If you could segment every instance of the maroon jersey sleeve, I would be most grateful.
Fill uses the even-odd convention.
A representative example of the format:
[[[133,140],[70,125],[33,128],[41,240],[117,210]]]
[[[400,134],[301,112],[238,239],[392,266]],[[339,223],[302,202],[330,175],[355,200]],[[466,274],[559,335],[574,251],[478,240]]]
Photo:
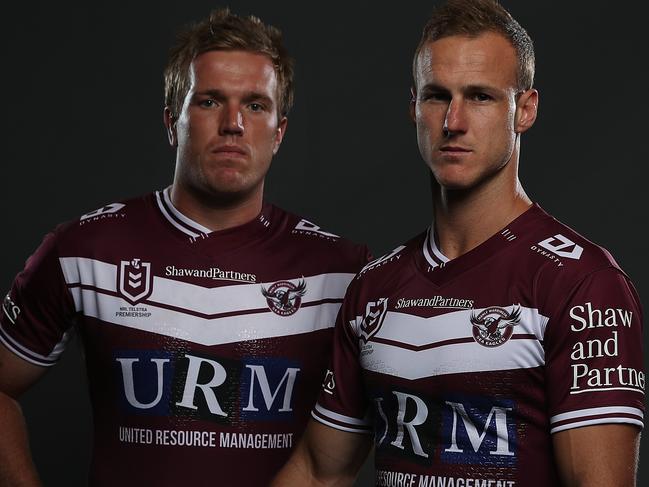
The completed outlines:
[[[27,260],[25,268],[15,279],[12,288],[3,300],[3,312],[0,318],[0,342],[23,359],[40,366],[50,366],[55,364],[63,350],[69,336],[75,311],[74,302],[65,284],[56,249],[56,235],[52,233],[47,235],[38,250]]]
[[[313,418],[326,425],[343,431],[359,433],[372,433],[372,424],[368,416],[369,407],[364,390],[362,371],[359,361],[359,347],[358,324],[363,317],[357,317],[355,311],[357,302],[354,284],[358,283],[357,279],[351,283],[336,321],[332,354],[329,368],[326,373],[322,386],[318,401],[312,411]]]
[[[644,376],[642,358],[642,312],[637,294],[628,278],[617,268],[610,267],[593,272],[582,279],[566,296],[556,313],[550,313],[545,338],[550,423],[552,433],[576,427],[608,423],[627,423],[643,427]]]

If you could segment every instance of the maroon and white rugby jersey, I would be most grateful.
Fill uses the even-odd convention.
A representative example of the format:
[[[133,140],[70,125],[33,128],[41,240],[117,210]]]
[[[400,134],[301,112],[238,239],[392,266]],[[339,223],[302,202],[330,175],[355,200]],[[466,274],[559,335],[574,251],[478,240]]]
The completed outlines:
[[[213,233],[182,215],[172,206],[167,189],[136,200],[112,204],[56,229],[29,260],[5,299],[0,327],[0,341],[22,358],[40,366],[55,364],[72,329],[80,332],[85,348],[94,423],[94,452],[89,483],[94,486],[138,485],[241,486],[266,485],[288,456],[306,424],[329,359],[333,326],[348,283],[368,260],[367,247],[355,245],[268,204],[257,219],[239,227]]]
[[[559,485],[550,434],[571,428],[608,423],[626,423],[642,427],[645,378],[642,369],[642,314],[636,291],[609,254],[546,214],[536,204],[504,229],[470,252],[450,261],[439,251],[430,230],[366,266],[350,284],[335,330],[332,364],[312,415],[320,422],[343,431],[375,433],[377,485],[527,487]]]

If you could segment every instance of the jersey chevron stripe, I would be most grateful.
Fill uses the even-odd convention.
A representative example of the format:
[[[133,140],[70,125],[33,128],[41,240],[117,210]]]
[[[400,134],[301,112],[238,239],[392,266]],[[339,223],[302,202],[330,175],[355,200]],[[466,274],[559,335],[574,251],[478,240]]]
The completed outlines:
[[[455,311],[427,318],[417,316],[399,312],[388,311],[385,318],[385,323],[390,323],[390,326],[382,326],[373,338],[377,338],[416,347],[427,347],[438,342],[468,338],[473,343],[472,335],[471,314],[478,315],[483,309],[478,308],[471,310]],[[548,318],[540,314],[538,310],[520,306],[521,316],[520,323],[514,326],[514,335],[531,335],[539,341],[543,340]]]
[[[511,340],[499,347],[490,348],[481,346],[476,343],[458,343],[426,350],[414,351],[395,346],[372,342],[376,354],[385,358],[380,360],[373,360],[371,355],[360,359],[364,368],[374,372],[401,377],[412,380],[451,374],[523,369],[542,366],[546,363],[543,348],[537,340],[522,339],[520,340]],[[471,357],[470,361],[465,358]]]
[[[268,304],[261,291],[261,286],[267,288],[273,283],[238,284],[209,288],[162,277],[153,276],[153,292],[147,301],[208,316],[227,313],[244,312],[251,310],[268,310]],[[65,257],[59,259],[67,285],[71,288],[79,287],[99,293],[105,291],[117,297],[117,266],[92,259],[77,257]],[[344,294],[344,290],[353,277],[352,273],[329,273],[304,278],[307,288],[307,292],[303,299],[302,307],[310,304],[309,296],[316,296],[321,300],[341,300]],[[76,299],[77,311],[81,311],[80,302]]]
[[[85,316],[95,318],[105,322],[180,339],[207,346],[284,336],[296,335],[333,327],[337,313],[340,307],[340,303],[327,303],[301,308],[295,314],[288,316],[279,316],[269,310],[267,313],[229,316],[215,319],[206,319],[186,312],[163,309],[147,302],[146,306],[149,317],[136,319],[126,316],[121,316],[116,312],[126,303],[122,298],[81,289],[77,297],[77,307],[82,309]]]
[[[272,311],[268,307],[262,308],[256,308],[245,310],[239,310],[220,313],[209,314],[187,310],[186,308],[165,304],[148,299],[141,302],[144,305],[152,305],[159,308],[178,312],[209,320],[234,316],[238,316],[261,313],[268,313]],[[81,291],[89,291],[117,298],[122,298],[118,293],[110,291],[100,290],[91,286],[71,285],[69,289],[75,302],[76,310],[82,312],[84,308],[81,299]],[[340,304],[343,298],[332,298],[302,303],[300,308],[306,308],[323,304]]]

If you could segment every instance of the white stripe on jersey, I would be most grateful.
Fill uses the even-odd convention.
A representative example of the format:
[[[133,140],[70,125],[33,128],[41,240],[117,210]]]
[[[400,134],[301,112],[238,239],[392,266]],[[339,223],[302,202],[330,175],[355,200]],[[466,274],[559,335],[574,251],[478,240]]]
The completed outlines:
[[[149,301],[138,306],[145,308],[150,315],[134,317],[128,316],[120,316],[120,307],[129,304],[120,297],[99,293],[94,290],[82,289],[77,304],[85,316],[94,317],[104,322],[180,339],[208,346],[306,333],[333,327],[341,303],[323,303],[311,306],[302,306],[295,314],[288,316],[281,316],[270,311],[213,318],[202,317],[189,314],[183,310],[177,311],[159,307]]]
[[[175,227],[179,230],[186,234],[195,239],[202,236],[198,233],[193,232],[181,225],[176,221],[174,219],[168,212],[161,200],[160,192],[155,192],[156,200],[159,209],[165,218]]]
[[[425,346],[453,339],[471,338],[473,325],[470,320],[473,312],[476,316],[484,309],[475,309],[454,311],[431,317],[425,318],[400,312],[388,311],[384,321],[376,335],[376,337],[414,346]],[[520,306],[520,319],[518,324],[514,325],[513,333],[518,335],[523,334],[534,335],[538,341],[543,340],[548,318],[539,313],[538,309]],[[494,348],[499,349],[503,346]]]
[[[372,427],[373,423],[367,416],[362,419],[352,417],[340,414],[330,410],[317,403],[311,413],[312,417],[318,421],[330,427],[344,431],[358,433],[372,433]]]
[[[572,419],[597,415],[608,415],[618,413],[623,413],[635,415],[643,419],[644,415],[642,410],[637,408],[624,406],[608,406],[604,407],[587,408],[559,414],[551,417],[549,422],[552,424],[570,419]]]
[[[209,288],[162,277],[154,276],[152,285],[153,289],[151,296],[147,300],[147,305],[157,303],[207,315],[242,312],[268,309],[268,304],[261,291],[262,285],[267,289],[274,283],[240,284]],[[88,286],[117,294],[117,265],[80,257],[66,257],[59,259],[67,286],[81,285]],[[302,306],[310,302],[323,300],[342,299],[346,288],[355,274],[349,273],[329,273],[304,278],[306,285],[306,293],[302,300]],[[78,311],[83,311],[82,303],[77,296],[75,303]],[[125,300],[119,298],[122,307],[130,305]],[[291,280],[296,284],[302,277]],[[71,288],[73,298],[77,294]],[[102,294],[92,290],[93,294]]]
[[[353,425],[369,426],[373,423],[366,419],[359,419],[352,417],[340,414],[322,407],[319,403],[316,403],[314,408],[316,411],[324,416],[334,420]]]
[[[434,268],[446,263],[450,260],[445,256],[437,246],[434,237],[434,222],[429,229],[423,246],[423,252],[424,256],[431,267]]]
[[[435,224],[433,223],[428,230],[426,234],[426,239],[424,242],[424,256],[433,269],[441,264],[446,264],[450,259],[443,254],[441,250],[437,246],[437,242],[435,242],[435,236],[434,232]]]
[[[347,427],[337,424],[330,422],[319,416],[312,410],[311,415],[314,419],[323,424],[332,428],[346,432],[368,434],[373,434],[373,431],[370,429],[362,429]]]
[[[635,419],[623,417],[606,417],[602,418],[566,424],[555,428],[551,428],[550,433],[553,434],[562,431],[570,429],[598,424],[616,424],[620,423],[625,424],[633,424],[643,428],[644,425],[642,421]]]
[[[164,201],[171,212],[176,218],[187,225],[200,233],[207,235],[213,231],[186,216],[176,209],[171,200],[170,191],[171,186],[166,188],[166,189],[162,191]],[[165,210],[162,205],[160,201],[158,201],[161,210]],[[164,211],[163,212],[167,217],[173,218]],[[172,223],[174,223],[172,219]]]
[[[0,342],[4,344],[11,351],[23,359],[31,363],[39,366],[48,367],[55,365],[63,352],[71,336],[72,331],[68,331],[63,334],[61,339],[54,347],[51,353],[47,356],[34,352],[16,341],[8,334],[4,333],[0,333]]]
[[[545,364],[545,353],[541,342],[548,319],[535,309],[522,307],[520,323],[514,326],[514,335],[529,335],[518,338],[514,337],[497,347],[485,347],[474,341],[472,334],[472,325],[470,321],[471,310],[456,311],[428,318],[424,318],[396,312],[388,312],[383,323],[378,331],[369,341],[373,352],[363,354],[360,359],[362,365],[365,369],[379,373],[397,376],[412,380],[450,374],[519,369],[538,367]]]
[[[538,341],[531,339],[511,339],[501,346],[492,348],[484,347],[474,342],[453,344],[425,350],[414,351],[384,344],[371,342],[374,352],[361,357],[361,364],[365,369],[379,373],[400,377],[411,380],[450,374],[480,372],[531,368],[544,365],[545,361],[543,348]]]

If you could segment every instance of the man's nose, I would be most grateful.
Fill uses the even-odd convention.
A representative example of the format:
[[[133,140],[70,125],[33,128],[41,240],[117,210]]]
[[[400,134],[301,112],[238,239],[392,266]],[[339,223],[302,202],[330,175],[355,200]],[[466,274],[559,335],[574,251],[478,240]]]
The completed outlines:
[[[221,118],[219,130],[221,135],[243,135],[244,129],[244,122],[241,107],[237,105],[226,105],[221,113]]]
[[[467,123],[466,119],[465,106],[463,101],[458,99],[452,99],[449,104],[447,109],[443,127],[443,132],[446,137],[450,137],[457,134],[465,133],[467,130]]]

